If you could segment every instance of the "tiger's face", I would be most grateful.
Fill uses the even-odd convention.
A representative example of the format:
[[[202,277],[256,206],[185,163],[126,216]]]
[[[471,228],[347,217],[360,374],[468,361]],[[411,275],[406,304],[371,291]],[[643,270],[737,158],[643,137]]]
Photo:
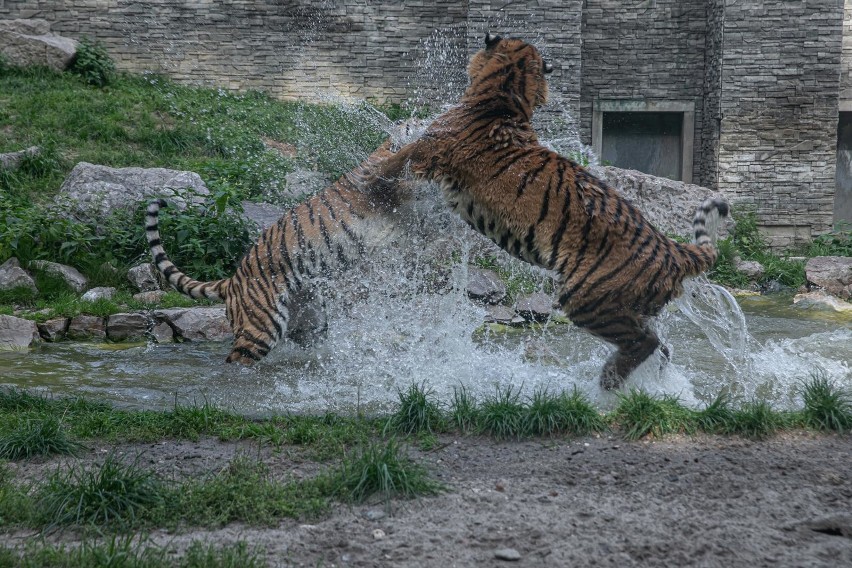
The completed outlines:
[[[476,85],[484,86],[485,83],[496,83],[494,86],[505,92],[510,92],[513,96],[520,97],[531,109],[546,104],[548,96],[548,87],[545,75],[551,73],[553,69],[552,65],[546,62],[535,47],[519,39],[504,39],[499,36],[488,33],[485,38],[485,48],[476,53],[469,63],[468,72],[472,87]]]

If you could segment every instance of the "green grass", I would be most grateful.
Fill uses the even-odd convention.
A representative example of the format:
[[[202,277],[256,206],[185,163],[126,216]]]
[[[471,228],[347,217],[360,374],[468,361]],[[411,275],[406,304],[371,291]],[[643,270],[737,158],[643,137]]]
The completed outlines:
[[[399,409],[387,420],[386,431],[404,434],[439,431],[443,429],[444,415],[438,403],[434,398],[434,391],[424,384],[411,384],[407,390],[398,390],[399,402]]]
[[[852,430],[852,396],[849,392],[843,391],[830,382],[824,373],[814,373],[809,380],[803,382],[801,390],[804,406],[802,413],[804,423],[808,426],[818,430],[835,431],[842,432]]]
[[[441,490],[441,486],[429,478],[425,469],[408,458],[403,447],[393,438],[384,443],[370,443],[359,448],[345,459],[339,469],[333,474],[332,483],[336,495],[346,501],[362,503],[376,495],[387,504],[392,498],[411,498],[421,495],[435,494]]]
[[[688,409],[681,405],[677,397],[666,395],[656,398],[644,391],[633,389],[626,393],[618,393],[619,400],[618,405],[614,411],[614,419],[622,431],[625,438],[629,440],[635,440],[651,434],[658,437],[668,434],[690,432],[694,430],[694,423],[691,419],[691,414]]]
[[[524,433],[525,408],[521,401],[521,392],[519,387],[516,391],[511,384],[504,387],[496,387],[494,394],[485,398],[482,402],[477,413],[477,428],[479,432],[489,435],[499,440],[504,440],[512,438],[517,439],[521,438]]]
[[[743,437],[754,439],[764,439],[784,427],[794,419],[789,414],[774,411],[769,403],[759,400],[743,403],[740,408],[734,410],[732,422],[725,433],[730,434],[737,434]]]
[[[160,568],[167,566],[178,568],[260,568],[267,565],[263,554],[241,541],[231,545],[219,546],[200,541],[193,542],[183,554],[176,555],[172,548],[147,544],[145,537],[125,536],[113,536],[102,541],[85,540],[76,546],[56,545],[34,541],[16,549],[0,547],[0,568]]]
[[[462,385],[453,387],[453,399],[450,406],[449,415],[449,421],[455,428],[464,433],[469,433],[475,430],[478,419],[478,408],[476,399],[468,390],[465,386]]]
[[[48,416],[41,418],[23,419],[15,429],[0,435],[0,459],[18,460],[39,456],[55,454],[76,455],[82,448],[81,444],[68,438],[66,431],[61,428],[60,420],[55,416]]]

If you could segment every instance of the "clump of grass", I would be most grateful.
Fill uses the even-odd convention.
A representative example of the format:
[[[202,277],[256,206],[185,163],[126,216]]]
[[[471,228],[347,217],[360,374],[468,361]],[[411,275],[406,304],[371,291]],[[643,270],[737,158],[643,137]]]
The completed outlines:
[[[328,508],[328,491],[324,482],[280,483],[272,479],[266,466],[261,462],[242,456],[233,460],[223,470],[213,477],[202,481],[185,483],[178,489],[173,508],[166,508],[163,512],[166,520],[179,518],[189,524],[208,526],[220,526],[236,521],[259,525],[271,525],[283,517],[297,518],[318,516]]]
[[[39,455],[63,454],[70,455],[76,455],[83,446],[78,442],[70,440],[62,428],[58,418],[49,415],[42,418],[36,418],[25,420],[15,429],[0,436],[0,458],[15,460],[25,459]]]
[[[395,439],[391,439],[384,444],[370,443],[345,459],[333,477],[332,483],[337,496],[343,500],[358,503],[364,502],[374,495],[379,495],[386,503],[392,498],[412,498],[419,495],[428,495],[437,493],[442,489],[439,484],[429,479],[427,473],[423,467],[408,458],[399,444]]]
[[[474,396],[469,392],[465,386],[461,385],[453,388],[453,400],[451,404],[449,413],[451,423],[461,431],[466,433],[474,430],[478,420],[478,414],[477,403]]]
[[[806,426],[820,430],[834,430],[840,432],[852,429],[852,397],[850,393],[839,388],[835,385],[822,373],[815,373],[806,381],[802,384],[801,391],[804,404],[802,415]]]
[[[614,412],[614,417],[616,421],[624,431],[625,438],[629,440],[636,440],[647,435],[662,436],[666,434],[683,432],[692,430],[692,423],[689,410],[682,406],[676,396],[665,395],[660,398],[656,398],[641,390],[632,390],[626,394],[619,393],[619,403]]]
[[[734,419],[734,412],[731,406],[731,401],[730,396],[726,393],[720,393],[714,400],[703,409],[695,413],[695,421],[699,429],[708,433],[724,433],[729,431],[733,427]]]
[[[570,395],[564,392],[558,396],[559,410],[559,423],[561,431],[581,436],[603,431],[608,428],[604,418],[591,404],[587,397],[575,387]]]
[[[571,394],[563,392],[555,395],[544,389],[537,390],[533,394],[523,416],[523,431],[525,435],[532,436],[551,435],[568,433],[576,435],[585,435],[605,429],[605,423],[602,417],[591,405],[586,397],[575,388]]]
[[[76,524],[88,524],[100,526],[129,526],[163,503],[167,492],[164,486],[151,472],[143,470],[134,463],[124,464],[111,453],[99,467],[87,469],[75,468],[65,472],[55,472],[37,494],[37,506],[43,523],[49,526]]]
[[[434,391],[429,387],[424,383],[410,385],[406,391],[398,390],[400,404],[399,408],[389,419],[384,430],[405,434],[411,434],[423,432],[431,432],[442,429],[444,418],[440,406],[434,398]]]
[[[516,391],[510,384],[504,388],[497,387],[494,395],[486,398],[483,402],[478,412],[478,428],[480,432],[488,434],[500,440],[512,438],[518,439],[524,434],[524,417],[527,410],[520,400],[520,387]]]
[[[35,394],[28,391],[12,388],[2,388],[0,391],[0,410],[7,412],[37,412],[47,410],[51,405],[51,401],[43,395]]]
[[[740,408],[733,411],[733,419],[729,426],[724,433],[735,434],[754,439],[764,439],[786,424],[785,418],[781,413],[774,411],[768,402],[760,400],[754,400],[743,404]]]

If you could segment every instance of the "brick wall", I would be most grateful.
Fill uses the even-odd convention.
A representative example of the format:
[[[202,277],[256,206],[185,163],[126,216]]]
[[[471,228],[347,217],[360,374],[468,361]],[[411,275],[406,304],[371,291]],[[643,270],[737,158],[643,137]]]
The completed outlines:
[[[740,202],[752,204],[775,246],[785,246],[831,228],[835,180],[836,140],[843,14],[843,0],[805,0],[794,2],[725,2],[721,95],[721,134],[719,148],[719,189]]]

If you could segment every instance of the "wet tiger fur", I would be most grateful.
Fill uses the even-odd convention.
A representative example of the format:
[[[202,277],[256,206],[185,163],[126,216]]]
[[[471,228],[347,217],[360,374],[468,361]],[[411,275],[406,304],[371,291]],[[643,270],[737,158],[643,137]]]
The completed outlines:
[[[545,75],[553,70],[533,46],[516,39],[505,39],[488,34],[485,47],[471,58],[468,70],[470,82],[458,105],[438,117],[418,140],[406,146],[376,169],[388,184],[409,169],[417,178],[438,181],[451,208],[472,226],[515,257],[556,272],[559,304],[575,324],[618,348],[604,365],[600,380],[604,389],[619,388],[627,376],[662,344],[648,322],[671,299],[682,293],[682,280],[711,268],[718,256],[706,227],[709,216],[727,214],[728,205],[720,200],[708,200],[699,207],[693,221],[695,244],[680,244],[666,237],[649,223],[638,210],[608,185],[574,162],[540,144],[530,122],[535,108],[547,102],[548,90]],[[660,350],[668,358],[665,345]]]
[[[325,331],[324,308],[311,283],[311,278],[332,276],[334,271],[343,269],[386,239],[394,229],[397,207],[409,198],[411,188],[404,184],[386,184],[374,188],[365,183],[374,167],[393,154],[396,143],[390,138],[362,163],[331,185],[290,210],[264,231],[243,258],[231,278],[202,283],[181,272],[169,259],[161,243],[158,227],[158,214],[165,201],[156,199],[147,206],[146,235],[155,266],[176,290],[191,297],[225,301],[227,317],[234,333],[233,348],[225,361],[250,365],[263,359],[284,335],[301,344],[309,344]],[[420,121],[410,121],[400,125],[392,138],[409,139],[420,125]]]

